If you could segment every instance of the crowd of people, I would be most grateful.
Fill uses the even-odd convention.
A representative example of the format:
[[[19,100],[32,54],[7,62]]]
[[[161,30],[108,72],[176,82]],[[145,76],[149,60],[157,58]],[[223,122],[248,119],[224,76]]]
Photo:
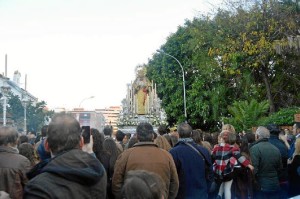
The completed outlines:
[[[198,129],[194,129],[187,123],[178,124],[175,129],[169,129],[161,124],[156,132],[151,124],[143,122],[137,125],[135,134],[126,134],[119,130],[114,134],[111,126],[106,126],[101,132],[97,129],[91,127],[89,142],[85,142],[82,136],[82,129],[79,123],[73,116],[66,113],[58,113],[53,116],[49,125],[43,127],[38,137],[31,135],[20,135],[14,127],[0,126],[0,199],[41,198],[65,198],[136,199],[229,199],[234,198],[238,199],[265,198],[283,199],[300,195],[300,123],[295,123],[292,132],[288,130],[282,131],[277,125],[259,126],[255,132],[238,133],[232,125],[228,124],[223,125],[219,133],[206,133]]]

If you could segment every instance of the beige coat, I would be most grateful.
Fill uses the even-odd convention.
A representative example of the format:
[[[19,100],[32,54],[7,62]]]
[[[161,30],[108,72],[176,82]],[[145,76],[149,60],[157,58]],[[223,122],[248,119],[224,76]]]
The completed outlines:
[[[114,174],[112,180],[112,190],[117,199],[120,197],[120,193],[124,180],[126,173],[131,170],[144,170],[156,173],[163,179],[166,188],[165,192],[169,199],[175,198],[177,194],[179,185],[178,177],[176,167],[173,159],[170,153],[165,150],[158,148],[158,146],[152,142],[140,142],[135,144],[133,148],[128,149],[123,152],[118,158],[115,165]]]

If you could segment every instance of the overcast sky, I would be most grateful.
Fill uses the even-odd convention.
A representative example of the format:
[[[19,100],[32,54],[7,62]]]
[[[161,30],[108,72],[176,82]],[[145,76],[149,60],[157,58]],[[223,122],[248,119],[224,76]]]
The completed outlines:
[[[0,74],[5,72],[5,53],[8,57],[8,77],[12,79],[14,71],[18,70],[21,74],[21,87],[24,88],[25,74],[27,74],[27,90],[39,99],[45,101],[51,110],[57,107],[76,108],[82,102],[81,107],[88,109],[102,108],[121,105],[122,99],[126,97],[126,85],[135,79],[134,69],[137,65],[147,63],[148,59],[166,42],[166,38],[172,33],[176,32],[178,26],[183,25],[186,19],[192,19],[202,13],[211,12],[217,9],[220,1],[213,0],[88,0],[0,0]],[[83,100],[91,96],[96,98]]]

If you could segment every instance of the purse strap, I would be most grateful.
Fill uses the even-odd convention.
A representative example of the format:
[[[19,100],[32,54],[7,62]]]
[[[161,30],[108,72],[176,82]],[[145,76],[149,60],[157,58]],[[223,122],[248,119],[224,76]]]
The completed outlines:
[[[204,161],[205,161],[206,166],[209,166],[209,164],[207,160],[200,151],[195,148],[194,146],[187,142],[184,142],[187,146],[191,147],[194,151],[198,153],[199,157],[200,155],[203,160]]]

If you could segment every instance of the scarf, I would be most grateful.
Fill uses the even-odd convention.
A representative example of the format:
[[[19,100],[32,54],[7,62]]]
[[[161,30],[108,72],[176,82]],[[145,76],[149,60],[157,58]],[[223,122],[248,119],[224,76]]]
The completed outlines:
[[[195,141],[191,138],[179,138],[178,142],[179,141],[186,142],[191,142]]]

